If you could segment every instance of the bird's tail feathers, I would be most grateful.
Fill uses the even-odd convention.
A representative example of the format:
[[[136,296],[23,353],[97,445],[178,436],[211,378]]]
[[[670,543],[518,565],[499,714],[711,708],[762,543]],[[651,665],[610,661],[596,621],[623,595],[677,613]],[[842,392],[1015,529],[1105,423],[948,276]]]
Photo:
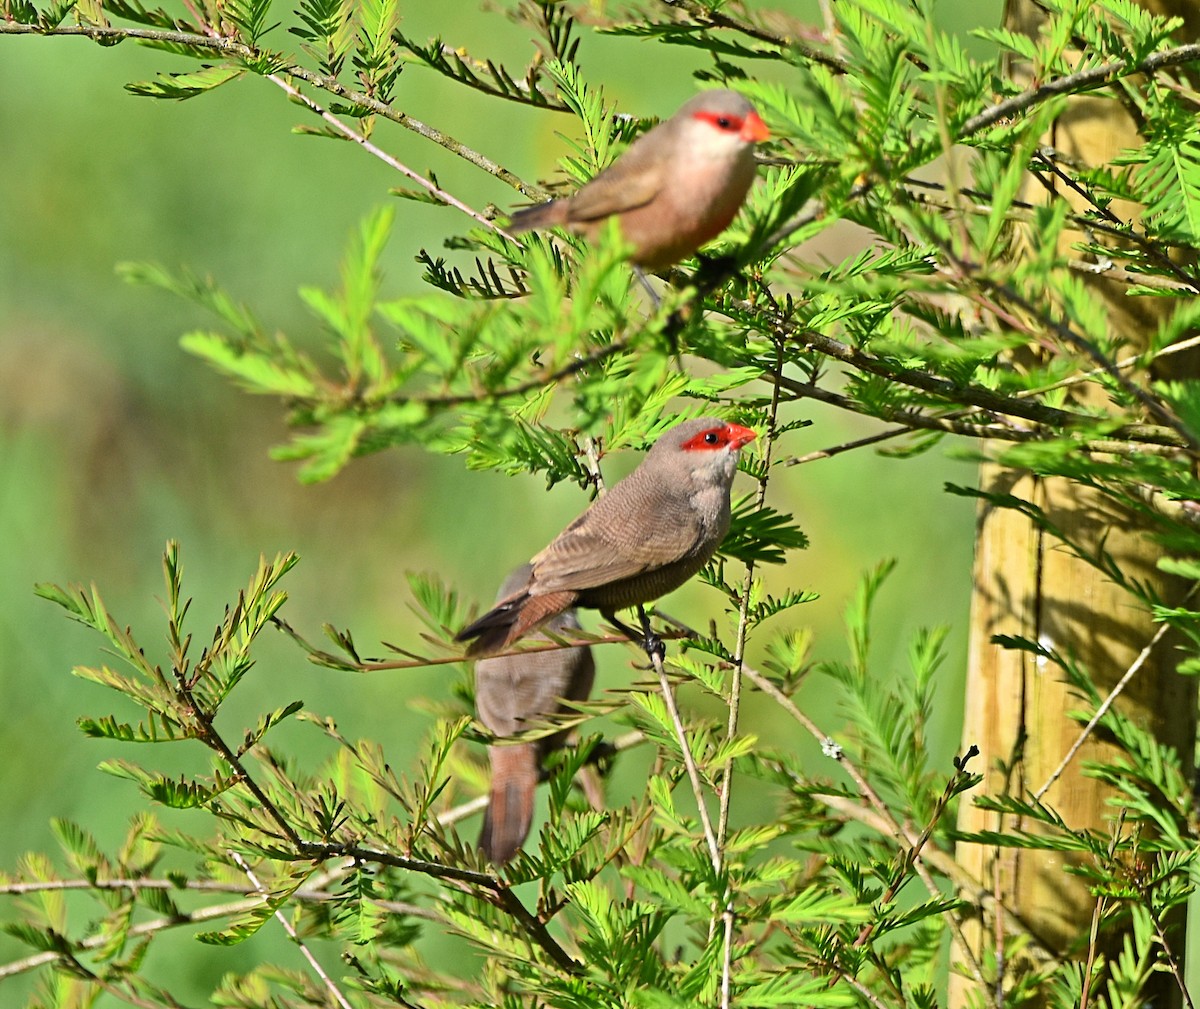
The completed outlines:
[[[494,746],[489,748],[492,776],[489,804],[485,812],[479,847],[489,861],[497,865],[507,863],[522,846],[529,832],[532,820],[535,792],[538,779],[537,745],[533,742],[506,746]]]
[[[558,200],[551,201],[517,210],[512,214],[506,230],[512,233],[518,233],[529,230],[542,229],[566,224],[567,213],[564,201]]]
[[[571,606],[577,600],[577,592],[564,591],[535,595],[522,591],[502,601],[456,635],[455,641],[472,641],[466,653],[469,658],[478,658],[499,652],[510,646]]]

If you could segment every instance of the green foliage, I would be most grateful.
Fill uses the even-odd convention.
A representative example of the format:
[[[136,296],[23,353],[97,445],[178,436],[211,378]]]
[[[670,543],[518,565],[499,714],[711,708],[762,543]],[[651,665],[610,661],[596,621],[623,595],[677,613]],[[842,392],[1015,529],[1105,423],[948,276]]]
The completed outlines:
[[[530,741],[610,715],[632,730],[607,749],[595,734],[548,762],[548,817],[509,866],[488,867],[458,824],[485,778],[469,747],[482,736],[465,705],[469,688],[431,712],[418,759],[401,769],[378,742],[352,738],[284,693],[251,713],[240,704],[272,627],[327,669],[363,672],[462,662],[451,640],[468,612],[455,587],[427,575],[408,579],[425,645],[389,645],[399,660],[363,661],[351,631],[325,627],[335,652],[313,647],[282,618],[293,554],[262,561],[203,647],[195,646],[177,546],[165,552],[165,647],[115,620],[96,588],[39,586],[38,593],[99,635],[113,662],[74,671],[121,696],[121,710],[79,718],[82,733],[115,746],[137,742],[143,763],[110,757],[99,768],[132,784],[130,834],[110,853],[83,826],[56,824],[66,872],[42,854],[24,859],[7,892],[26,898],[4,929],[56,969],[42,1002],[85,1005],[103,992],[141,1007],[176,1003],[146,978],[166,929],[204,923],[199,942],[250,949],[276,921],[305,952],[312,971],[262,964],[213,985],[216,1003],[252,1008],[314,1004],[540,1007],[851,1006],[931,1008],[941,1003],[950,943],[991,885],[952,862],[956,843],[1063,855],[1092,890],[1097,912],[1078,937],[1092,955],[1083,969],[1045,950],[1036,971],[1009,968],[1038,941],[1011,915],[984,954],[965,964],[977,1004],[1142,1005],[1157,974],[1177,972],[1173,915],[1190,892],[1197,830],[1189,761],[1106,701],[1079,662],[1046,643],[1011,635],[995,640],[1064,677],[1079,696],[1078,728],[1113,742],[1115,756],[1083,765],[1110,795],[1109,829],[1083,828],[1024,787],[983,795],[970,752],[948,766],[929,729],[951,656],[946,628],[914,632],[903,670],[885,670],[874,637],[890,563],[869,572],[847,610],[845,658],[815,659],[814,634],[799,623],[823,578],[790,563],[809,542],[795,519],[772,503],[778,468],[906,436],[896,455],[916,454],[948,435],[967,440],[971,452],[1036,477],[1063,477],[1121,508],[1170,551],[1162,570],[1196,579],[1200,396],[1187,375],[1160,375],[1200,324],[1200,127],[1174,24],[1122,0],[1050,0],[1038,35],[981,28],[982,58],[932,18],[929,3],[874,0],[829,5],[832,24],[781,33],[758,7],[695,0],[609,12],[604,5],[517,1],[480,17],[508,16],[535,35],[522,69],[404,34],[398,0],[301,0],[285,16],[262,0],[162,11],[119,0],[43,5],[0,0],[6,34],[74,31],[107,42],[130,36],[195,64],[127,87],[151,99],[199,98],[222,85],[270,84],[324,118],[310,132],[353,140],[343,152],[387,154],[393,127],[413,130],[529,199],[547,191],[409,113],[402,87],[410,72],[436,73],[478,101],[516,103],[555,120],[570,150],[558,167],[573,186],[601,172],[664,108],[656,101],[619,113],[583,42],[592,31],[687,53],[698,79],[742,91],[773,130],[755,191],[727,231],[644,296],[616,227],[589,243],[565,234],[511,236],[428,173],[409,170],[397,195],[436,206],[446,219],[445,249],[420,251],[425,293],[394,297],[383,266],[397,211],[372,210],[347,242],[335,287],[299,290],[310,332],[273,332],[213,281],[147,264],[123,267],[127,279],[169,291],[214,317],[180,339],[185,350],[246,391],[279,399],[294,430],[274,453],[308,481],[329,480],[362,456],[405,445],[575,493],[582,509],[612,458],[642,452],[681,418],[717,414],[755,427],[760,439],[744,452],[730,534],[701,578],[722,619],[691,632],[656,674],[524,732]],[[1199,669],[1200,617],[1190,596],[1168,602],[1103,544],[1087,544],[1031,499],[950,488],[1022,514],[1057,548],[1093,566],[1184,641],[1182,672]],[[1086,164],[1046,144],[1053,121],[1080,95],[1137,121],[1140,143],[1103,164]],[[888,426],[869,437],[797,459],[791,455],[810,398]],[[648,752],[645,792],[624,802],[593,802],[605,773],[632,749]],[[1152,333],[1131,333],[1094,286],[1116,278],[1134,304],[1162,306]],[[995,814],[997,829],[955,833],[962,797]],[[837,702],[845,724],[823,728],[808,712],[814,682]],[[313,730],[333,756],[311,768],[283,748]],[[751,779],[775,804],[770,818],[744,817],[738,798]],[[810,243],[837,228],[860,245],[833,256]],[[94,904],[85,924],[68,913],[67,887]],[[446,936],[466,944],[471,956],[428,956]],[[739,707],[751,691],[769,714],[757,725]],[[1011,56],[1033,68],[1030,91],[1005,64]]]

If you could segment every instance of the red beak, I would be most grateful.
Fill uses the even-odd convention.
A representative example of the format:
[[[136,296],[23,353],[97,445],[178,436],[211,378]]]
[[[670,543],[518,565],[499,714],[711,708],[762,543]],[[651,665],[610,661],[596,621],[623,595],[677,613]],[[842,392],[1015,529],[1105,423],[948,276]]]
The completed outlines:
[[[734,448],[738,449],[752,441],[756,438],[755,432],[745,427],[732,423],[728,423],[727,428],[731,438],[731,443]]]
[[[761,142],[769,139],[770,133],[764,122],[756,111],[751,110],[745,118],[740,133],[741,138],[747,142]]]

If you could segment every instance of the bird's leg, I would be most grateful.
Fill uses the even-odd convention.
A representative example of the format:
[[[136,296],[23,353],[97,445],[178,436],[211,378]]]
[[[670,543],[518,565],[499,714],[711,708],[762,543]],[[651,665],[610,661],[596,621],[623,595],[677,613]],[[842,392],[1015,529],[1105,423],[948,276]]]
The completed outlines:
[[[617,619],[613,612],[602,611],[602,616],[631,641],[643,648],[652,660],[657,653],[660,661],[665,655],[666,650],[663,641],[651,628],[643,607],[639,606],[638,610],[641,623],[640,631]]]
[[[643,638],[641,643],[649,658],[654,661],[656,657],[660,664],[665,657],[666,647],[664,642],[651,628],[650,621],[642,605],[638,605],[638,611]]]
[[[636,630],[618,619],[613,612],[602,611],[602,616],[614,627],[629,639],[635,643],[642,644],[644,640],[644,636]]]
[[[661,305],[661,299],[651,285],[645,273],[637,265],[633,265],[632,268],[635,275],[642,285],[649,296],[652,302],[654,310],[657,311]]]

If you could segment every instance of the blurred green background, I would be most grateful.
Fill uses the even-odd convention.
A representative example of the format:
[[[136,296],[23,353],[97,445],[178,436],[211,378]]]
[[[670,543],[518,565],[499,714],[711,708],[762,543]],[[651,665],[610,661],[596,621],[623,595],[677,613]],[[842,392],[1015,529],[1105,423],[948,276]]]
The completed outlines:
[[[251,77],[189,102],[156,102],[125,93],[123,83],[191,64],[126,43],[107,49],[78,39],[0,38],[0,138],[0,642],[0,801],[9,812],[0,840],[0,868],[11,869],[25,850],[56,850],[49,819],[70,817],[113,846],[139,802],[132,785],[96,771],[98,761],[117,755],[159,766],[195,767],[196,758],[86,740],[73,725],[79,715],[135,714],[101,688],[70,676],[71,666],[105,661],[96,638],[32,593],[36,581],[96,583],[119,622],[131,624],[154,658],[163,639],[161,553],[168,537],[180,540],[196,642],[201,645],[262,555],[295,549],[303,561],[284,583],[291,597],[283,616],[313,638],[323,621],[350,628],[365,654],[381,639],[418,646],[405,572],[435,571],[470,599],[488,601],[507,570],[532,554],[586,503],[577,489],[465,470],[460,461],[402,449],[357,461],[327,485],[300,486],[291,467],[269,461],[268,449],[286,438],[280,404],[244,396],[177,347],[180,334],[211,322],[200,310],[157,291],[125,285],[113,273],[119,261],[150,261],[214,277],[272,328],[313,341],[316,327],[294,293],[299,285],[334,285],[341,248],[361,217],[404,181],[353,145],[291,133],[310,119],[268,83]],[[918,626],[954,624],[937,700],[933,747],[945,767],[958,744],[973,518],[971,504],[942,492],[943,481],[971,482],[972,468],[939,450],[903,463],[864,451],[775,472],[769,502],[798,516],[812,547],[768,574],[768,587],[815,590],[822,598],[777,620],[814,627],[818,658],[844,657],[841,616],[863,571],[892,556],[900,562],[881,599],[874,668],[880,679],[904,673],[908,638]],[[358,676],[317,669],[280,636],[271,636],[241,693],[245,716],[301,698],[310,710],[334,717],[347,737],[379,739],[395,768],[406,769],[432,720],[419,700],[449,701],[459,667]],[[551,176],[572,119],[490,100],[413,66],[401,76],[398,105],[530,179]],[[706,63],[696,50],[587,34],[579,54],[589,76],[626,110],[666,116],[695,89],[691,73]],[[420,40],[432,35],[519,68],[530,53],[529,30],[473,5],[414,4],[405,12],[404,32]],[[511,190],[411,133],[381,121],[375,142],[475,206],[520,202]],[[386,262],[385,295],[411,294],[421,288],[414,253],[467,230],[468,221],[452,210],[402,201]],[[176,940],[178,996],[208,992],[224,969],[244,969],[262,955],[258,937],[232,953],[198,948]],[[878,430],[878,425],[804,403],[786,413],[813,421],[781,445],[782,454],[799,455]],[[669,599],[666,609],[698,627],[721,614],[716,593],[694,584]],[[312,769],[332,751],[314,726],[292,725],[277,739]],[[797,734],[785,716],[751,698],[745,728],[778,741]],[[614,802],[644,784],[647,752],[622,759],[610,785]],[[631,653],[614,647],[601,656],[598,690],[629,682]],[[840,728],[826,681],[814,678],[803,697],[828,731]],[[851,253],[862,236],[843,234],[804,254],[835,259]],[[769,800],[749,786],[734,801],[742,816],[770,816]],[[998,17],[996,0],[968,12],[977,22]],[[0,952],[9,961],[25,951],[6,939]]]

